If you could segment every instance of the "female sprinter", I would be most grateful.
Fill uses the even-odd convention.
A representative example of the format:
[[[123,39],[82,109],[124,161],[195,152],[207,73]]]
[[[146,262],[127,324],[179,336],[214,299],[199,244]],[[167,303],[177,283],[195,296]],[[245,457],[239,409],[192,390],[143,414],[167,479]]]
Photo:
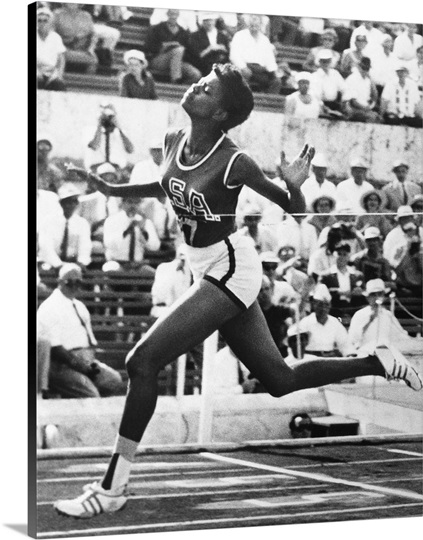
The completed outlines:
[[[304,212],[305,204],[299,187],[307,177],[314,149],[306,145],[297,159],[290,165],[284,163],[281,170],[289,191],[283,190],[267,179],[255,162],[245,154],[227,137],[226,132],[246,120],[253,108],[253,95],[239,72],[228,64],[215,66],[210,74],[191,86],[180,101],[191,120],[189,129],[168,131],[164,141],[165,171],[161,183],[112,185],[80,169],[74,169],[88,177],[105,195],[151,197],[167,194],[179,219],[187,245],[187,255],[195,280],[194,284],[166,315],[157,321],[127,356],[129,382],[123,415],[109,467],[101,481],[85,486],[84,493],[76,499],[57,501],[54,506],[59,513],[80,518],[88,518],[103,512],[115,512],[126,503],[125,490],[137,448],[156,406],[158,373],[168,364],[203,341],[218,329],[234,353],[273,396],[281,396],[304,388],[317,387],[344,379],[365,375],[396,376],[393,357],[386,352],[385,368],[376,356],[340,360],[324,359],[301,361],[290,367],[285,364],[272,338],[256,298],[260,290],[262,274],[259,258],[250,240],[237,234],[234,215],[240,190],[244,184],[291,213]],[[415,371],[408,365],[406,382],[419,389],[422,385]]]

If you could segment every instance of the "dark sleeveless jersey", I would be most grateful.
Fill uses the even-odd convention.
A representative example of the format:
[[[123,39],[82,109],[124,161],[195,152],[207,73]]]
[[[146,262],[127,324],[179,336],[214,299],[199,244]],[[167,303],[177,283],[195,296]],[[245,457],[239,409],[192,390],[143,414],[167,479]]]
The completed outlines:
[[[207,154],[195,164],[187,165],[183,163],[182,151],[187,139],[187,132],[183,130],[167,132],[164,147],[164,172],[161,182],[163,188],[168,196],[177,216],[187,244],[194,247],[205,247],[221,241],[236,230],[235,213],[239,194],[247,175],[263,174],[255,162],[245,154],[241,152],[234,142],[224,134]]]

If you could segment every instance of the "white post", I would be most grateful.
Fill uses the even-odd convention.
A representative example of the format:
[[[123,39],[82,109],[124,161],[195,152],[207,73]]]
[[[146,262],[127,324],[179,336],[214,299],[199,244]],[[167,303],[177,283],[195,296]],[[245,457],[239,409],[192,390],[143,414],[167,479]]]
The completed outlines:
[[[200,444],[211,442],[212,438],[213,403],[213,377],[214,357],[217,353],[218,339],[218,332],[216,331],[204,341],[204,347],[202,377],[202,384],[199,426],[199,436],[198,440]]]
[[[177,370],[176,393],[176,397],[179,401],[184,395],[185,382],[186,368],[186,362],[187,358],[186,354],[179,357],[177,361]]]

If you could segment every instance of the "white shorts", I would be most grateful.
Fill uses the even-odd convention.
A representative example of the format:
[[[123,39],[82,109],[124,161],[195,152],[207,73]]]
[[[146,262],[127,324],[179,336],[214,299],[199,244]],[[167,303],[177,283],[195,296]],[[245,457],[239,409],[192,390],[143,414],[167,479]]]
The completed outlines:
[[[251,306],[256,299],[260,290],[262,281],[262,266],[257,252],[251,239],[236,232],[225,239],[213,245],[202,248],[187,246],[187,256],[195,281],[206,279],[220,288],[233,301],[244,310]]]

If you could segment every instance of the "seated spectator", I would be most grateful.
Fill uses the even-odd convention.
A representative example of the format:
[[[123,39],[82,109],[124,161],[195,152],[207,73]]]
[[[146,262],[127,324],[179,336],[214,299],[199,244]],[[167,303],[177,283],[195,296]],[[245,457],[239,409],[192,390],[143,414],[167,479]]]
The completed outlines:
[[[366,57],[363,51],[368,43],[367,38],[365,34],[356,34],[354,44],[351,48],[345,49],[342,54],[340,63],[339,70],[341,74],[345,79],[349,77],[353,72],[354,68],[358,67],[363,57]]]
[[[335,317],[329,314],[331,307],[331,295],[325,284],[318,283],[312,295],[313,299],[312,302],[313,312],[305,317],[300,322],[300,331],[309,333],[309,341],[305,352],[320,357],[330,357],[345,356],[348,351],[348,335],[347,331],[340,321]]]
[[[307,72],[301,72],[296,75],[296,79],[298,86],[298,90],[290,94],[286,98],[285,103],[284,114],[297,118],[312,118],[317,119],[324,111],[323,102],[310,92],[310,83],[311,75]]]
[[[113,261],[118,263],[121,269],[128,270],[136,270],[145,277],[154,277],[154,270],[144,260],[144,254],[146,249],[153,251],[157,251],[160,247],[160,241],[156,231],[152,222],[143,216],[140,209],[141,198],[136,198],[126,197],[122,199],[121,210],[115,214],[106,219],[104,225],[104,236],[105,256],[107,261]]]
[[[288,328],[287,332],[288,354],[283,360],[289,365],[291,365],[301,360],[309,360],[318,358],[318,356],[306,352],[309,342],[309,332],[302,330],[301,325],[294,323]]]
[[[260,259],[262,263],[263,275],[267,277],[270,280],[272,288],[272,303],[277,306],[282,305],[289,307],[294,302],[299,301],[299,296],[291,285],[286,280],[276,279],[276,274],[279,263],[279,259],[274,252],[265,252],[260,254]]]
[[[384,239],[392,228],[390,221],[382,214],[387,211],[385,210],[386,198],[383,191],[377,190],[372,190],[362,195],[360,202],[361,205],[366,214],[362,214],[358,216],[355,225],[357,230],[361,232],[365,231],[369,227],[373,226],[378,228]]]
[[[388,291],[382,279],[374,279],[367,282],[365,293],[369,305],[357,311],[352,317],[348,332],[348,336],[350,347],[358,354],[372,354],[376,346],[383,344],[394,344],[400,340],[407,336],[407,332],[402,328],[399,322],[393,314],[383,306]]]
[[[350,46],[350,37],[354,28],[352,20],[344,19],[334,19],[330,18],[326,19],[326,23],[329,27],[335,29],[337,36],[337,41],[335,44],[335,50],[342,53],[346,49]]]
[[[176,256],[174,260],[169,262],[159,264],[155,274],[151,292],[153,306],[150,313],[153,317],[158,317],[168,312],[172,304],[187,291],[192,283],[192,275],[186,257],[186,248],[185,244],[181,244],[176,251]]]
[[[90,169],[103,163],[108,162],[117,167],[123,169],[128,165],[129,157],[134,151],[134,145],[124,132],[120,124],[115,107],[110,103],[105,103],[100,105],[100,113],[98,117],[97,124],[94,134],[91,127],[88,127],[86,137],[87,143],[84,164],[85,168]]]
[[[59,270],[58,286],[53,292],[40,306],[37,313],[38,331],[38,339],[48,343],[50,347],[50,357],[48,390],[58,392],[63,398],[92,397],[109,396],[123,393],[125,387],[118,372],[95,359],[95,352],[96,340],[92,330],[89,311],[83,303],[76,298],[83,282],[81,268],[75,264],[66,264]]]
[[[274,290],[274,286],[268,276],[263,275],[261,288],[258,297],[258,301],[265,318],[271,334],[279,351],[283,357],[287,356],[287,348],[285,342],[288,326],[287,319],[293,316],[293,310],[286,305],[275,304],[273,301]]]
[[[233,37],[230,46],[230,60],[242,73],[245,78],[249,83],[253,90],[274,93],[278,93],[280,88],[280,82],[277,77],[277,73],[278,67],[276,61],[274,47],[261,29],[262,20],[260,15],[250,15],[248,18],[248,28],[236,32]]]
[[[423,45],[423,36],[417,33],[417,25],[413,23],[407,23],[403,32],[396,37],[394,41],[394,53],[400,62],[408,68],[412,65],[417,56],[417,49]]]
[[[59,34],[52,30],[53,24],[53,14],[49,8],[43,7],[37,9],[37,88],[46,90],[65,91],[66,87],[63,78],[65,67],[65,53],[66,49]]]
[[[59,268],[66,262],[77,262],[82,268],[91,263],[91,236],[89,223],[83,218],[76,213],[79,202],[80,191],[73,183],[66,182],[61,187],[58,192],[60,204],[63,212],[61,216],[52,216],[39,231],[39,246],[40,244],[39,259],[54,268]]]
[[[147,69],[148,63],[143,52],[133,49],[124,53],[124,62],[126,66],[126,73],[123,73],[119,81],[120,92],[120,96],[123,97],[154,100],[158,99],[154,79],[150,72]]]
[[[140,161],[135,164],[131,172],[130,183],[141,184],[157,182],[161,180],[163,172],[162,170],[163,158],[163,141],[158,139],[154,139],[150,142],[149,149],[149,154],[147,158]]]
[[[326,227],[330,227],[335,224],[337,220],[335,216],[330,214],[334,211],[336,203],[335,199],[327,195],[322,195],[317,197],[312,203],[311,210],[314,214],[311,218],[308,219],[308,223],[314,226],[318,237]]]
[[[322,195],[327,195],[333,198],[336,196],[336,188],[333,182],[326,179],[328,164],[326,157],[320,153],[316,153],[311,163],[311,170],[312,172],[302,185],[301,190],[305,198],[307,211],[312,211],[312,206],[315,200]]]
[[[393,287],[391,283],[392,277],[391,267],[387,259],[383,258],[383,239],[380,230],[376,227],[370,226],[364,230],[364,237],[366,248],[362,251],[354,255],[352,262],[356,268],[363,276],[363,281],[366,283],[371,280],[376,279],[381,279],[386,283]]]
[[[178,24],[179,10],[169,9],[167,12],[167,20],[151,26],[148,30],[145,43],[145,51],[154,75],[169,78],[171,83],[179,84],[184,83],[190,84],[198,81],[201,77],[201,73],[193,64],[193,58],[188,31]]]
[[[196,59],[195,66],[201,71],[202,75],[209,75],[214,63],[227,63],[229,59],[229,47],[230,39],[228,33],[218,29],[216,26],[217,19],[219,14],[212,12],[201,12],[198,17],[200,21],[201,25],[200,29],[192,33],[190,37],[192,52]]]
[[[95,73],[97,68],[98,60],[94,50],[94,25],[93,20],[90,14],[80,8],[80,4],[63,4],[60,8],[54,11],[54,29],[61,37],[66,48],[65,56],[66,62],[77,64],[83,67],[87,73]]]
[[[349,244],[351,248],[351,254],[354,255],[363,249],[365,246],[363,235],[357,230],[355,225],[356,217],[356,213],[350,208],[339,208],[339,209],[336,215],[337,222],[331,228],[339,228],[342,240]],[[323,235],[325,230],[320,234]]]
[[[417,108],[421,99],[417,83],[408,76],[408,68],[403,64],[399,64],[396,69],[396,80],[389,81],[385,86],[381,95],[381,102],[380,111],[385,123],[392,125],[406,125],[412,127],[423,127],[422,120],[417,114]]]
[[[342,104],[342,99],[345,89],[345,82],[341,74],[332,66],[333,52],[329,49],[321,49],[318,54],[318,58],[319,68],[310,76],[310,93],[323,102],[324,106],[329,109],[329,113],[333,111],[340,113]]]
[[[349,121],[353,121],[377,123],[381,122],[381,118],[376,109],[378,101],[378,95],[376,86],[369,74],[371,64],[371,60],[367,57],[363,57],[352,73],[347,78],[345,82],[345,91],[343,97],[343,111]]]
[[[262,219],[262,214],[260,208],[254,205],[245,205],[243,211],[243,222],[239,234],[250,237],[254,241],[255,247],[258,253],[270,251],[276,251],[277,245],[277,236],[274,227],[266,226],[260,223]]]
[[[296,255],[294,246],[286,245],[279,248],[277,255],[280,261],[277,267],[275,275],[276,281],[285,281],[290,284],[297,293],[302,296],[304,291],[307,287],[307,283],[309,279],[306,272],[307,270],[307,262],[299,256]]]
[[[56,193],[63,182],[63,174],[58,167],[51,163],[50,156],[53,146],[52,147],[51,137],[45,134],[42,134],[37,137],[37,187],[38,189],[51,191]]]
[[[119,6],[112,6],[93,4],[83,4],[83,10],[88,12],[92,17],[94,24],[93,48],[99,61],[99,66],[110,69],[113,61],[113,53],[121,36],[121,32],[115,27],[120,25],[130,17],[130,11],[128,16],[128,10]]]
[[[327,286],[332,298],[332,309],[331,313],[336,316],[342,316],[344,308],[356,307],[363,304],[363,291],[361,287],[363,283],[363,275],[350,266],[351,248],[347,242],[342,241],[335,246],[335,252],[337,256],[335,265],[329,270],[327,274],[323,274],[320,279],[320,282]]]
[[[383,245],[383,254],[393,268],[396,269],[406,254],[410,244],[415,239],[417,226],[415,222],[415,216],[411,207],[407,205],[408,206],[400,206],[397,211],[397,226],[388,233]],[[423,230],[420,226],[419,236],[423,239]]]
[[[198,30],[197,16],[198,12],[193,10],[179,10],[178,20],[178,24],[184,29],[190,33],[194,32]],[[149,20],[151,26],[153,26],[168,20],[168,8],[155,8],[152,13]]]
[[[325,28],[320,37],[320,45],[315,47],[311,48],[303,65],[303,69],[312,73],[316,71],[320,68],[319,55],[320,51],[325,50],[329,50],[331,54],[330,65],[329,63],[330,68],[336,69],[340,61],[340,53],[334,50],[334,47],[338,39],[336,32],[333,28]]]
[[[332,226],[324,229],[319,237],[318,244],[318,248],[313,251],[310,256],[307,271],[308,275],[312,277],[316,282],[320,276],[328,272],[336,262],[335,246],[342,240],[341,230],[338,224]]]
[[[317,247],[317,235],[315,227],[309,224],[306,218],[306,214],[292,216],[288,215],[285,220],[276,226],[276,236],[278,240],[278,249],[285,245],[292,245],[295,249],[296,254],[307,261],[309,260],[311,255]]]
[[[392,170],[396,178],[383,187],[382,190],[386,198],[386,209],[393,212],[396,212],[400,206],[408,205],[415,196],[422,193],[421,187],[417,183],[407,179],[409,172],[409,165],[402,159],[398,159],[393,163]]]
[[[420,235],[422,228],[416,225],[414,231],[409,240],[406,252],[403,258],[395,270],[397,276],[396,281],[398,296],[411,296],[415,298],[422,298],[423,271],[422,266],[423,256],[423,246],[422,239]]]
[[[380,98],[381,93],[387,82],[388,82],[396,78],[395,68],[397,67],[398,61],[393,52],[393,39],[390,34],[385,34],[380,47],[375,49],[374,53],[371,56],[371,66],[372,64],[371,76],[375,83]]]
[[[379,29],[375,27],[373,22],[369,21],[362,21],[362,24],[354,29],[351,35],[350,40],[350,47],[353,48],[355,43],[355,39],[357,35],[361,36],[364,35],[367,39],[367,43],[363,50],[363,54],[372,58],[375,53],[380,47],[382,43],[383,39],[386,34]]]
[[[336,194],[337,210],[344,208],[351,208],[354,212],[358,214],[362,213],[362,207],[360,203],[362,196],[366,193],[374,190],[372,185],[366,180],[368,165],[364,159],[357,157],[351,160],[350,164],[351,176],[337,185],[336,190]]]
[[[410,78],[416,82],[418,86],[420,91],[423,90],[423,44],[417,48],[416,53],[416,58],[410,61],[408,65],[409,73]]]

